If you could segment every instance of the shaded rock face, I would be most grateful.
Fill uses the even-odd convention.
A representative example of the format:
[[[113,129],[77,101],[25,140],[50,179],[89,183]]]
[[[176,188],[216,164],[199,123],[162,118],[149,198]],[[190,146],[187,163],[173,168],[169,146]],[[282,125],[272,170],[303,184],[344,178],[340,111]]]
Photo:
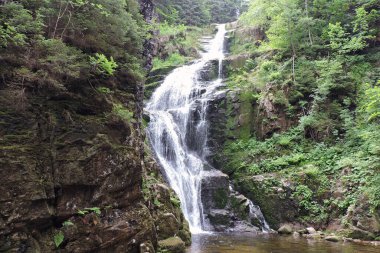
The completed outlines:
[[[133,110],[136,106],[133,95],[120,91],[117,99],[96,94],[92,89],[84,90],[80,93],[65,92],[53,97],[27,94],[28,99],[23,110],[18,110],[10,99],[11,89],[5,88],[0,90],[2,111],[0,131],[1,135],[0,144],[0,174],[2,178],[0,201],[0,248],[4,250],[13,250],[21,252],[38,249],[42,252],[50,252],[55,250],[53,236],[62,231],[64,240],[60,247],[68,252],[103,252],[107,251],[122,252],[137,252],[140,241],[156,242],[153,221],[147,208],[144,204],[141,191],[142,176],[141,149],[141,130],[137,124],[126,121],[112,113],[112,102],[122,103]],[[99,214],[85,208],[99,208]],[[64,221],[70,221],[70,226],[63,226]]]
[[[227,97],[228,91],[223,89],[220,93],[216,94],[213,99],[209,102],[208,109],[209,132],[208,133],[207,145],[209,150],[209,153],[207,159],[210,164],[217,168],[222,168],[222,164],[218,163],[219,159],[214,155],[222,150],[224,144],[227,139],[226,129],[227,123]]]
[[[165,182],[165,180],[158,164],[152,156],[148,154],[144,159],[145,160],[145,164],[143,188],[145,202],[149,209],[153,219],[154,225],[157,235],[157,239],[160,241],[176,236],[186,245],[190,245],[191,241],[191,236],[188,223],[185,219],[180,207],[180,201],[175,193]]]
[[[220,171],[216,170],[210,170],[205,172],[204,172],[201,184],[201,199],[203,206],[203,212],[208,224],[204,224],[206,229],[223,232],[229,231],[252,232],[260,232],[262,227],[261,221],[251,215],[251,210],[249,206],[249,200],[245,197],[232,189],[229,183],[229,177]]]
[[[291,127],[294,123],[286,114],[286,110],[285,110],[287,103],[286,97],[288,97],[288,95],[285,88],[285,92],[275,87],[277,86],[268,83],[265,88],[265,96],[259,101],[257,106],[254,107],[257,113],[255,118],[254,129],[256,136],[262,139],[270,137],[275,133],[285,131]]]
[[[236,184],[238,190],[245,194],[249,198],[259,205],[271,227],[274,229],[280,228],[281,224],[294,222],[300,216],[298,203],[291,197],[293,191],[288,183],[280,183],[281,185],[274,187],[269,187],[272,183],[276,179],[274,175],[262,175],[246,178],[242,178],[234,183]]]
[[[164,185],[151,186],[150,192],[160,200],[159,204],[150,199],[145,199],[143,193],[143,182],[147,170],[155,171],[156,177],[160,177],[155,161],[144,159],[144,132],[141,126],[142,117],[143,83],[130,83],[116,78],[110,82],[103,84],[113,88],[114,94],[101,94],[84,82],[65,90],[25,90],[25,98],[15,102],[14,97],[15,91],[10,86],[0,85],[0,175],[2,182],[0,186],[0,252],[137,252],[154,252],[158,245],[158,240],[178,234],[186,244],[190,242],[190,235],[179,206],[173,205],[172,200],[176,196]],[[153,6],[151,1],[141,1],[142,11],[148,22],[152,17]],[[114,111],[114,104],[121,104],[125,109],[134,114],[133,118],[126,118]],[[152,52],[147,45],[144,54],[147,60],[146,69],[150,68]],[[170,217],[172,224],[161,224],[162,217]],[[159,236],[158,227],[164,227],[166,232]],[[61,238],[63,242],[55,243],[54,238]]]
[[[358,203],[349,207],[345,217],[345,219],[349,222],[347,231],[347,236],[351,238],[366,240],[373,240],[380,235],[380,209],[375,210],[372,212],[368,212],[370,209],[370,205],[368,202],[368,197],[362,196]]]

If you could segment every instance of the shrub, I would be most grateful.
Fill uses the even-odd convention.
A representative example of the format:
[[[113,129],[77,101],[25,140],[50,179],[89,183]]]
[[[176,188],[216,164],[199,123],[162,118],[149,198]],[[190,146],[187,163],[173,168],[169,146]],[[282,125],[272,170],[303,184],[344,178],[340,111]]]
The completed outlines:
[[[95,73],[98,74],[106,76],[112,76],[118,66],[111,55],[110,59],[109,59],[103,54],[96,53],[95,56],[96,57],[90,56],[90,64],[94,70]]]

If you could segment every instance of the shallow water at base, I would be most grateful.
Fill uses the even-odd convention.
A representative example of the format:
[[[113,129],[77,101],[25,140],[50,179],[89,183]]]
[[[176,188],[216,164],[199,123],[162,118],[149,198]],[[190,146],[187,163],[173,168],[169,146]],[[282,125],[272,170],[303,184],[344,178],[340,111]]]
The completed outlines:
[[[337,243],[320,240],[307,239],[303,238],[295,238],[292,236],[281,236],[270,234],[257,235],[247,234],[199,234],[193,236],[192,246],[185,253],[380,253],[380,247],[363,245],[352,243],[344,242]]]

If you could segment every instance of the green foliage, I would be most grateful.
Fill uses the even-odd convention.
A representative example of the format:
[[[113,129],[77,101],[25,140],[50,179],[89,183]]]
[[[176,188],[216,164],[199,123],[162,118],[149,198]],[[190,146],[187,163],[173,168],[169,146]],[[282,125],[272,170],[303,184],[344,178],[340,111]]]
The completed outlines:
[[[97,53],[96,52],[95,57],[90,56],[90,63],[93,68],[94,69],[96,74],[98,74],[108,76],[112,76],[118,66],[116,62],[114,60],[112,56],[111,56],[109,60],[105,55]]]
[[[172,196],[170,197],[171,203],[172,203],[174,207],[180,208],[181,204],[181,203],[177,196]]]
[[[56,248],[60,248],[58,247],[63,243],[64,239],[64,235],[62,231],[58,232],[56,235],[55,233],[53,240],[54,238],[54,241]]]
[[[113,113],[117,115],[121,118],[125,120],[130,121],[133,119],[133,112],[130,112],[126,107],[121,104],[114,104],[113,109]]]
[[[365,92],[364,102],[363,107],[364,111],[368,114],[368,120],[369,122],[379,120],[380,118],[380,81],[378,81],[378,86],[372,87],[367,89]]]
[[[99,87],[98,86],[97,91],[104,94],[111,94],[112,92],[110,88],[106,87]]]
[[[156,198],[154,198],[153,204],[158,207],[162,206],[162,203]]]
[[[100,215],[101,213],[101,209],[98,207],[92,207],[90,208],[85,208],[82,210],[78,210],[77,212],[78,214],[83,216],[84,215],[91,213],[96,213],[94,214]]]
[[[164,22],[165,23],[160,23],[158,24],[158,28],[160,32],[160,35],[163,36],[177,35],[181,33],[185,33],[188,29],[188,26],[183,25],[185,24],[174,25]]]
[[[64,222],[63,223],[64,228],[65,227],[72,226],[75,224],[70,221],[66,221]]]
[[[171,24],[182,24],[199,26],[211,23],[227,23],[236,20],[237,16],[237,9],[241,12],[246,9],[246,2],[241,0],[156,0],[156,12],[158,13],[160,22],[167,22]]]
[[[77,0],[63,1],[59,0],[45,1],[7,1],[0,6],[0,73],[3,82],[33,88],[46,88],[65,89],[75,83],[86,84],[88,79],[107,78],[112,75],[119,74],[114,70],[118,68],[132,80],[141,80],[143,75],[141,53],[147,27],[146,23],[140,13],[140,8],[137,0],[106,0],[87,1]],[[21,69],[23,73],[23,78],[19,74]],[[103,52],[95,55],[94,52]]]
[[[101,213],[101,211],[99,207],[93,207],[89,208],[86,208],[84,209],[90,212],[92,212],[98,215],[102,214]]]
[[[167,59],[163,60],[156,57],[153,61],[153,70],[157,69],[161,69],[163,68],[179,66],[185,64],[188,60],[189,59],[184,56],[183,56],[178,53],[172,53]]]

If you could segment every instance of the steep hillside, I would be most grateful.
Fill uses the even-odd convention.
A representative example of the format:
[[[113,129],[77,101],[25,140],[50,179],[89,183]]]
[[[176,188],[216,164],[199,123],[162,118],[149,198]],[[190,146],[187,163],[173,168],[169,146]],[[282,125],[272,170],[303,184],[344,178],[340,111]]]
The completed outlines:
[[[230,55],[226,63],[230,91],[225,108],[227,115],[224,135],[218,137],[225,139],[224,151],[213,161],[232,177],[238,189],[260,205],[266,218],[275,229],[286,223],[292,223],[296,228],[312,225],[321,229],[336,230],[348,237],[374,240],[380,235],[380,205],[379,114],[380,110],[379,89],[380,52],[379,41],[379,5],[377,1],[295,1],[291,0],[267,1],[253,0],[249,10],[237,22],[230,25]]]
[[[144,77],[152,59],[150,41],[145,41],[147,23],[154,17],[152,2],[131,0],[125,1],[118,0],[107,1],[3,1],[0,5],[0,75],[0,174],[2,179],[0,198],[0,252],[154,252],[158,241],[178,234],[188,245],[190,238],[187,226],[174,195],[164,183],[156,163],[144,149],[144,131],[142,127],[142,106]],[[180,241],[183,248],[185,243]]]

